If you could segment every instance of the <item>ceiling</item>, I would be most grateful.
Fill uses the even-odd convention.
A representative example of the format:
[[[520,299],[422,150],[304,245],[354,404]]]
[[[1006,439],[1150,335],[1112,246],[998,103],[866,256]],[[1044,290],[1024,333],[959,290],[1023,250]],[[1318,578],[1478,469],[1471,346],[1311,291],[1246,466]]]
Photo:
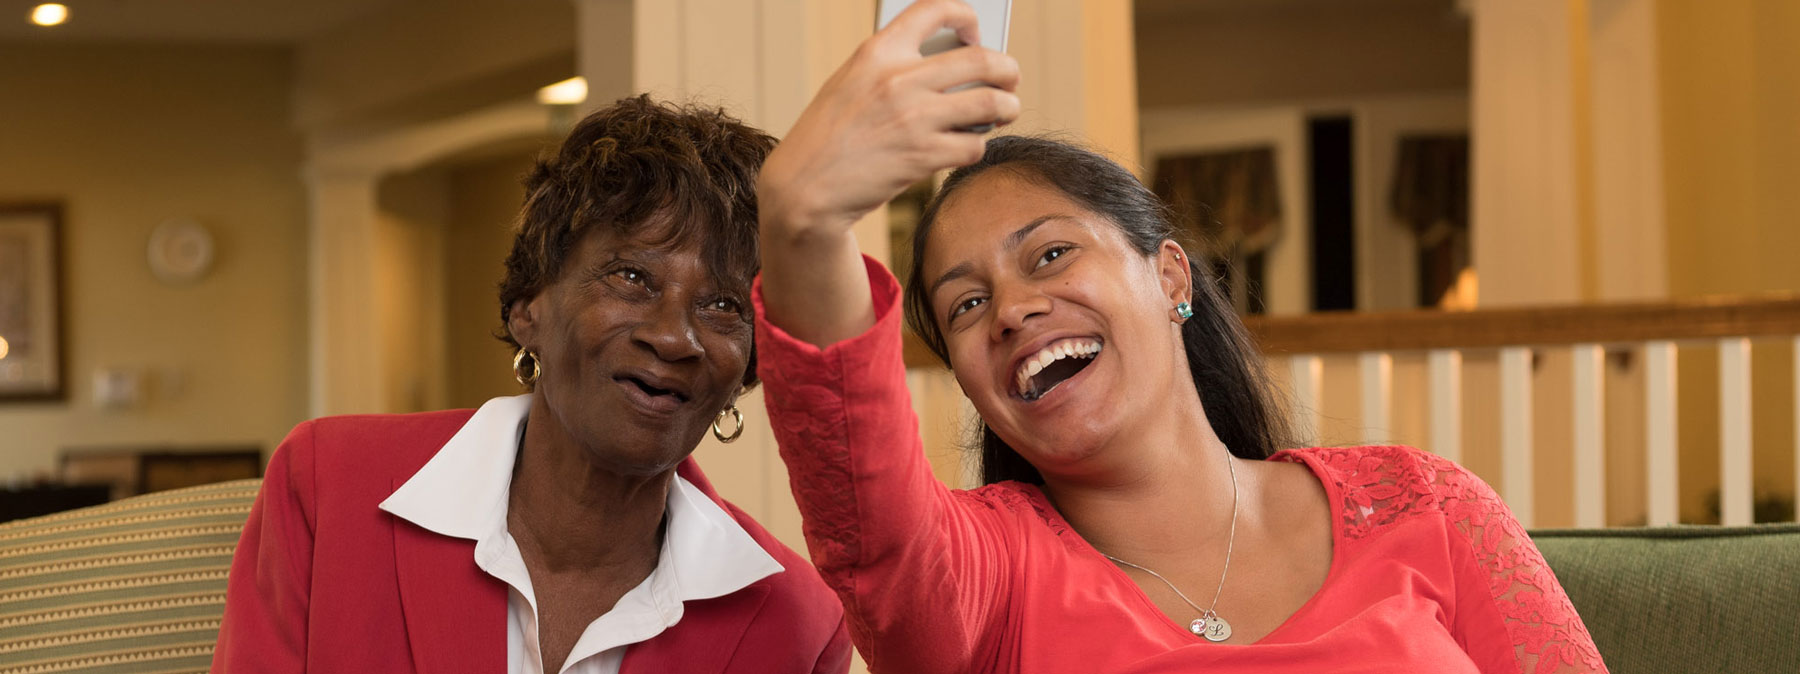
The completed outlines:
[[[0,0],[0,40],[206,42],[265,44],[292,44],[403,0],[59,0],[69,7],[70,19],[63,25],[46,28],[31,24],[27,17],[40,0]]]
[[[1173,15],[1201,15],[1210,13],[1279,12],[1322,10],[1343,11],[1349,9],[1377,10],[1397,7],[1428,6],[1441,6],[1447,8],[1455,5],[1455,0],[1135,0],[1134,10],[1139,17],[1161,17]]]
[[[48,28],[32,25],[26,18],[39,0],[0,0],[0,40],[187,42],[221,42],[263,44],[293,44],[362,16],[410,0],[60,0],[70,8],[70,20],[64,25]],[[1136,13],[1141,17],[1234,12],[1299,11],[1359,8],[1378,9],[1421,4],[1451,6],[1454,0],[1136,0]]]

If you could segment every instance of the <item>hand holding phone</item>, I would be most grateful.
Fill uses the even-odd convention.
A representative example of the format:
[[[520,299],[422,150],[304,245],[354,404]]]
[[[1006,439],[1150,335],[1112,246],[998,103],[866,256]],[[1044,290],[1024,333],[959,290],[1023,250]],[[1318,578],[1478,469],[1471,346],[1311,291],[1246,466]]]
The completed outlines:
[[[975,10],[980,38],[980,46],[998,52],[1005,53],[1010,22],[1011,0],[961,0]],[[927,57],[969,45],[954,30],[945,29],[937,32],[920,45],[920,54]],[[914,4],[915,0],[881,0],[878,7],[877,20],[877,30],[884,28],[904,10]],[[974,133],[985,133],[995,128],[993,122],[960,128],[959,130]],[[990,85],[984,82],[970,81],[945,89],[947,94],[980,85]]]
[[[764,308],[768,320],[798,339],[823,347],[862,333],[874,322],[868,278],[852,229],[856,222],[932,172],[976,162],[985,154],[986,139],[957,129],[987,122],[1008,123],[1019,114],[1017,62],[1001,52],[975,46],[922,57],[920,47],[946,27],[965,42],[978,43],[985,37],[973,8],[955,0],[919,0],[868,39],[831,75],[764,163],[757,181]],[[971,81],[989,85],[948,92]]]
[[[984,138],[961,132],[957,129],[987,122],[1009,123],[1018,116],[1018,63],[1005,54],[980,48],[964,48],[922,57],[919,46],[945,28],[972,43],[981,41],[975,9],[956,0],[921,0],[896,16],[884,28],[866,40],[825,83],[765,163],[758,181],[759,208],[767,237],[772,227],[792,234],[843,229],[933,172],[974,162],[985,153]],[[956,91],[946,91],[969,81],[991,85]]]

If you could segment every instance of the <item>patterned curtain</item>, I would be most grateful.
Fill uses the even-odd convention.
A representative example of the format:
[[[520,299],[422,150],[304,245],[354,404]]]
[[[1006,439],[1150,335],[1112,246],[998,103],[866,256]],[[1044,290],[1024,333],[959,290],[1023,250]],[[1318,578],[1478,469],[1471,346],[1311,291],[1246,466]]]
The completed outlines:
[[[1152,182],[1153,189],[1175,212],[1177,226],[1211,249],[1210,254],[1215,257],[1246,256],[1265,251],[1280,237],[1281,208],[1272,147],[1259,148],[1161,158],[1155,165]]]
[[[1262,292],[1265,253],[1279,238],[1281,231],[1281,206],[1272,147],[1261,147],[1230,151],[1166,157],[1157,160],[1151,183],[1153,191],[1173,210],[1176,227],[1205,250],[1194,252],[1210,260],[1223,288],[1240,314],[1263,313]]]
[[[1416,135],[1399,139],[1398,156],[1392,183],[1391,208],[1395,217],[1408,225],[1416,235],[1420,253],[1420,306],[1437,306],[1444,294],[1456,283],[1457,275],[1469,265],[1469,138],[1465,135]]]

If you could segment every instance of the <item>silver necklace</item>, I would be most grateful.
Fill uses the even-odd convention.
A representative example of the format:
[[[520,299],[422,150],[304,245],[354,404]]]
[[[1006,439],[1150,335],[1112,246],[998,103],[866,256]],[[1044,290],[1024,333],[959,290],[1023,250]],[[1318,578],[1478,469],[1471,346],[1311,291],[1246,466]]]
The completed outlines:
[[[1200,613],[1200,617],[1191,622],[1188,627],[1191,632],[1212,642],[1223,642],[1230,638],[1232,631],[1230,624],[1214,612],[1228,572],[1235,536],[1235,527],[1238,516],[1239,504],[1238,485],[1235,478],[1235,463],[1227,452],[1227,463],[1233,489],[1233,507],[1226,554],[1220,580],[1211,604],[1207,609],[1202,609],[1171,582],[1153,570],[1118,558],[1106,553],[1101,553],[1111,561],[1146,572],[1165,584],[1193,609]]]

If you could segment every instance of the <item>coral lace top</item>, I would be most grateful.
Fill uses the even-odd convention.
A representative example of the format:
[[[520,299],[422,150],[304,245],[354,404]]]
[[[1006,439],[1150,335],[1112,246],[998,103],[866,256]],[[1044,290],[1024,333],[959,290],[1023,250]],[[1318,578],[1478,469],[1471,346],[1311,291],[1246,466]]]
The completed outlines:
[[[1133,582],[1074,531],[1035,486],[1007,481],[972,490],[949,490],[932,477],[903,375],[898,285],[883,266],[869,260],[877,324],[866,333],[821,350],[788,335],[764,317],[759,280],[755,293],[760,372],[777,439],[799,504],[812,559],[846,607],[853,640],[876,672],[1150,673],[1211,671],[1302,672],[1605,672],[1590,636],[1535,546],[1492,490],[1469,472],[1439,457],[1401,446],[1284,450],[1271,460],[1302,463],[1318,477],[1335,508],[1330,574],[1316,594],[1278,628],[1256,643],[1207,643],[1163,615]]]

